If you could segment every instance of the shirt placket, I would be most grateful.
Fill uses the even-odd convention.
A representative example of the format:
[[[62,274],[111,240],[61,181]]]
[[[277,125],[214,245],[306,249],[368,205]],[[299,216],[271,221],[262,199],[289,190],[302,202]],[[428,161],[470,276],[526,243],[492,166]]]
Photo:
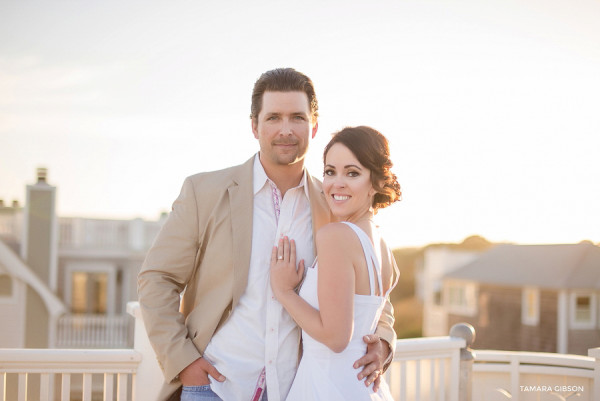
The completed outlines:
[[[279,338],[279,318],[280,308],[269,284],[268,289],[268,299],[266,311],[265,360],[265,365],[259,377],[254,396],[255,398],[264,392],[265,387],[269,387],[270,400],[278,400],[280,392],[277,377],[277,368],[276,363],[278,354]],[[276,233],[276,242],[286,232],[282,230],[282,224],[280,224],[280,220],[282,200],[280,191],[272,181],[268,180],[270,186],[276,224],[277,228]]]

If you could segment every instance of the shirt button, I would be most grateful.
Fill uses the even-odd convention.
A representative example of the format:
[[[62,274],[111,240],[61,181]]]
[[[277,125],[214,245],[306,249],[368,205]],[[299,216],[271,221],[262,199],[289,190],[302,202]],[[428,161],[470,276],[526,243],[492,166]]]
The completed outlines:
[[[273,332],[274,330],[274,328],[271,328],[270,331]]]

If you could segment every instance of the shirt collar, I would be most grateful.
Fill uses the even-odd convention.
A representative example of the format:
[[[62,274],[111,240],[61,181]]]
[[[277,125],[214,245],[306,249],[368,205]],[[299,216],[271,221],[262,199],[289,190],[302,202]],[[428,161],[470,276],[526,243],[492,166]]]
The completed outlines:
[[[253,169],[254,180],[253,185],[253,194],[256,195],[264,186],[270,180],[267,175],[260,161],[259,154],[258,152],[255,157]],[[304,193],[309,200],[309,194],[307,182],[307,172],[305,167],[300,183],[297,187],[303,187]]]

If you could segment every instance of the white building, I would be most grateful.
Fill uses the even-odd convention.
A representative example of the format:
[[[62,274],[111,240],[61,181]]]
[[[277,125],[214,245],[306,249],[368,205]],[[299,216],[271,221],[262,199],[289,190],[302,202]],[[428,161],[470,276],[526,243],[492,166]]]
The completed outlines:
[[[136,283],[137,273],[145,255],[160,227],[162,221],[92,219],[73,217],[58,217],[55,213],[56,188],[46,183],[46,169],[38,169],[37,184],[27,186],[27,201],[23,208],[15,202],[9,206],[0,201],[0,319],[11,324],[10,330],[0,330],[0,347],[122,348],[132,346],[132,322],[126,311],[127,302],[136,300]]]

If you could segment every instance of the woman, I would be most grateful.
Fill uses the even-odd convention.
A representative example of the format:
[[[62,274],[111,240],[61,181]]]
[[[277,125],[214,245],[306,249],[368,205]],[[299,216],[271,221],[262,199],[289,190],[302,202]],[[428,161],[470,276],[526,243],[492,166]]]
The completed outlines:
[[[364,354],[366,348],[361,337],[374,332],[386,299],[398,279],[397,268],[391,251],[379,236],[372,219],[376,211],[400,199],[400,186],[391,170],[387,139],[373,128],[363,127],[346,128],[334,135],[324,151],[324,167],[323,190],[332,213],[337,221],[321,228],[316,234],[317,259],[312,267],[307,269],[305,280],[298,295],[294,290],[303,277],[305,261],[300,261],[296,270],[295,242],[284,236],[273,250],[271,261],[271,285],[276,297],[302,329],[303,355],[287,401],[321,400],[392,400],[388,387],[382,380],[379,390],[374,392],[372,384],[368,386],[357,379],[357,372],[352,367],[353,362]]]

